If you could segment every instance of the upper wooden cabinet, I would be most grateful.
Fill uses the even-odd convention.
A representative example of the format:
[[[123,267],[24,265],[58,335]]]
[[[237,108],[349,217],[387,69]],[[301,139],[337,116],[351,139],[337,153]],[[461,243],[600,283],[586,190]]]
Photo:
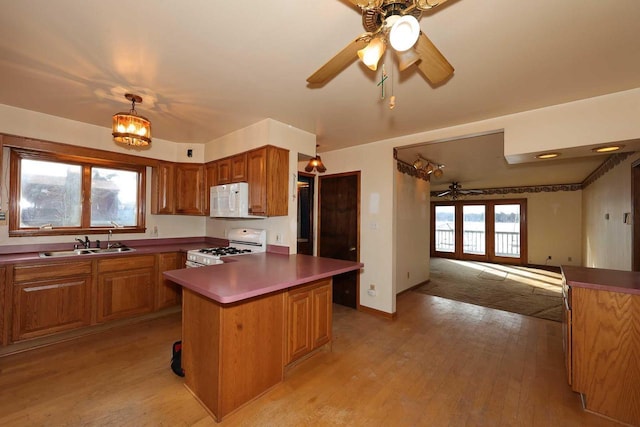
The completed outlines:
[[[205,215],[205,199],[204,195],[205,175],[205,169],[203,165],[191,164],[178,164],[175,171],[176,177],[175,211],[179,214],[198,215]]]
[[[273,146],[266,146],[246,152],[247,160],[247,181],[249,185],[249,213],[254,215],[275,216],[288,216],[288,185],[289,151]]]
[[[152,168],[151,214],[173,214],[175,211],[175,189],[174,185],[175,179],[175,164],[163,162]]]
[[[216,161],[205,164],[205,185],[204,189],[205,203],[204,209],[205,215],[209,215],[210,211],[210,187],[217,185],[218,165]]]
[[[174,163],[162,162],[153,168],[152,173],[151,208],[151,214],[174,214],[197,215],[205,215],[205,169],[204,165],[188,163]]]
[[[216,185],[220,185],[238,182],[247,182],[247,153],[241,153],[236,155],[219,160],[215,162],[217,166],[217,181]]]
[[[260,148],[204,164],[159,162],[153,169],[152,182],[151,214],[160,214],[209,215],[210,199],[210,186],[246,181],[249,185],[249,214],[264,216],[288,216],[288,189],[289,151],[275,146],[265,146]]]

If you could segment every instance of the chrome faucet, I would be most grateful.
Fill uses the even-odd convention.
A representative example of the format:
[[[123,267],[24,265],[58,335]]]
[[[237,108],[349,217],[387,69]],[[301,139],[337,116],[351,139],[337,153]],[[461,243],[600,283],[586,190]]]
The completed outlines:
[[[109,249],[111,248],[111,244],[110,242],[112,235],[112,230],[110,229],[109,228],[108,232],[107,249]]]
[[[90,241],[87,235],[86,237],[85,235],[85,239],[83,240],[79,238],[74,239],[81,244],[84,248],[90,248]],[[74,244],[74,248],[79,248],[79,246],[78,244]]]

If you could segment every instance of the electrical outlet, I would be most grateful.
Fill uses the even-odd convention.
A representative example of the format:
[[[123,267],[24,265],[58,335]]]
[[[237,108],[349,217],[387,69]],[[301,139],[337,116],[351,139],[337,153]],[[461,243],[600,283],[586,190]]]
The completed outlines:
[[[276,236],[276,241],[277,243],[281,243],[282,241],[282,235],[279,233],[277,233]]]
[[[375,286],[374,284],[370,284],[370,286],[367,292],[369,296],[376,296],[376,291]]]

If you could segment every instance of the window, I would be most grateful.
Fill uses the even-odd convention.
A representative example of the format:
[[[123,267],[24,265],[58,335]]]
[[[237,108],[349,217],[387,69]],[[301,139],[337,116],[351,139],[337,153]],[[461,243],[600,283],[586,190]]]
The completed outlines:
[[[122,231],[137,232],[144,232],[144,193],[145,169],[141,166],[132,166],[109,161],[13,149],[11,153],[11,195],[10,236],[46,235],[88,233],[104,233],[106,229],[117,227]]]
[[[483,200],[440,202],[432,202],[432,211],[431,256],[481,261],[526,264],[527,260],[526,247],[527,238],[526,227],[526,199],[517,199],[513,200]]]

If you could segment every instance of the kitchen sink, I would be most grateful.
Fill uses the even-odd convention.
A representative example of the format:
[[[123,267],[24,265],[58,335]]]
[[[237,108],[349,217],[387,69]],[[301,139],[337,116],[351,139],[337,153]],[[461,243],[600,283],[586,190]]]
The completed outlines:
[[[55,257],[74,256],[97,254],[120,253],[131,252],[136,250],[128,247],[113,247],[111,248],[96,248],[80,249],[70,250],[50,251],[42,252],[38,255],[43,258]]]

